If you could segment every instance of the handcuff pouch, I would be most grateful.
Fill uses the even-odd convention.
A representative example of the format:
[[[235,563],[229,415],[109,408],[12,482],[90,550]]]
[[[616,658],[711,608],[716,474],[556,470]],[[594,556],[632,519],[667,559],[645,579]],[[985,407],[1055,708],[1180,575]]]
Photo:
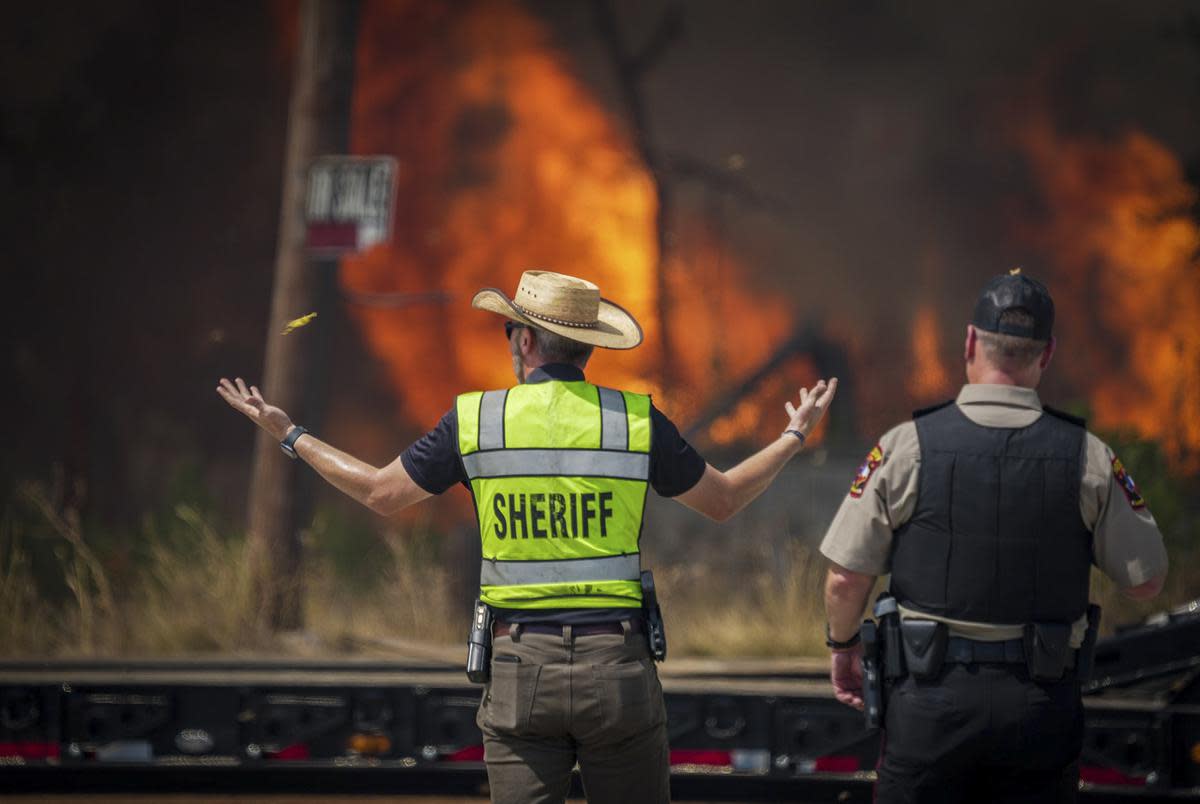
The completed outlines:
[[[900,624],[901,639],[906,667],[909,674],[916,679],[923,680],[935,677],[940,671],[945,658],[948,641],[948,629],[945,623],[931,620],[913,619],[903,619]]]
[[[1070,639],[1072,627],[1071,623],[1029,623],[1024,626],[1023,639],[1027,669],[1031,679],[1035,681],[1056,681],[1062,679],[1071,655]]]

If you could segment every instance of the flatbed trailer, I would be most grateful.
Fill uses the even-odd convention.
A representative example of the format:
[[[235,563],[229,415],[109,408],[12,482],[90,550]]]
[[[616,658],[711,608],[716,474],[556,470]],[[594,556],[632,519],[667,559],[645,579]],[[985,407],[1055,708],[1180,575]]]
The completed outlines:
[[[481,688],[468,683],[457,660],[425,658],[344,660],[12,661],[0,663],[0,792],[292,792],[487,795],[481,740],[474,718]],[[674,797],[683,800],[869,802],[880,738],[865,729],[861,714],[833,700],[824,661],[668,661],[660,669],[667,701]],[[1101,641],[1093,680],[1085,687],[1086,734],[1081,762],[1081,802],[1200,800],[1200,601]]]

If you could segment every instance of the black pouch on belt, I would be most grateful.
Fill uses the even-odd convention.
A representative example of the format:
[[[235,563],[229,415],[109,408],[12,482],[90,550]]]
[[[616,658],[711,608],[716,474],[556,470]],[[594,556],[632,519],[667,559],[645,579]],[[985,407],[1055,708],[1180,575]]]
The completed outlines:
[[[940,671],[944,661],[948,642],[948,629],[945,623],[929,620],[905,619],[900,622],[901,639],[906,666],[909,674],[915,678],[924,680],[935,677]]]
[[[1029,623],[1024,626],[1023,638],[1027,669],[1031,679],[1035,681],[1056,681],[1062,679],[1071,652],[1070,641],[1072,625],[1068,623]]]

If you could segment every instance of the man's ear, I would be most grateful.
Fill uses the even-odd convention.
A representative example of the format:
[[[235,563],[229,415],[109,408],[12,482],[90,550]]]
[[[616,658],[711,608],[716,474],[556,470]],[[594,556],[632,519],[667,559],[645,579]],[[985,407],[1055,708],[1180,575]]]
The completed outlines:
[[[976,328],[972,324],[967,324],[966,336],[964,344],[964,360],[969,363],[974,360],[978,343]]]
[[[1051,336],[1039,360],[1039,368],[1044,371],[1050,363],[1056,349],[1056,339],[1052,336]]]
[[[536,338],[532,327],[527,326],[519,329],[518,341],[520,350],[522,355],[530,355],[536,348]]]

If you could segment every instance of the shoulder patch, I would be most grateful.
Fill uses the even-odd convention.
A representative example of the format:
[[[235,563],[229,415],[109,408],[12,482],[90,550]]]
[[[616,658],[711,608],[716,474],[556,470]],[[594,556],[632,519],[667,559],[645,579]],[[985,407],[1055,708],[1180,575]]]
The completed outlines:
[[[1125,495],[1131,507],[1135,510],[1141,510],[1146,507],[1146,503],[1132,477],[1125,468],[1120,459],[1114,456],[1112,460],[1112,466],[1115,478]]]
[[[870,451],[858,470],[850,488],[850,496],[857,499],[863,495],[866,485],[874,471],[883,461],[884,454],[881,445],[877,444]]]

